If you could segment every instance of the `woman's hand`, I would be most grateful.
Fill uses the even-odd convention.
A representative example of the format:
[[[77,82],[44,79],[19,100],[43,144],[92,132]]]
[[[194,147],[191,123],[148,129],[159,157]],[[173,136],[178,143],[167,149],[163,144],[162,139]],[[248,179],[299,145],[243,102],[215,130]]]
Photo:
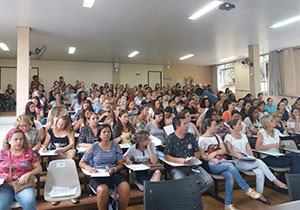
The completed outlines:
[[[237,154],[236,157],[240,160],[244,158],[245,157],[241,154]]]
[[[216,164],[219,164],[220,163],[219,159],[215,158],[212,158],[210,161]]]
[[[111,175],[117,172],[117,171],[116,167],[112,167],[114,168],[111,168],[107,170],[106,171]]]
[[[97,169],[93,168],[94,167],[89,167],[88,170],[90,173],[97,173]]]
[[[27,183],[30,176],[30,173],[25,173],[27,174],[24,174],[20,177],[18,181],[20,185],[26,184]]]
[[[65,149],[61,147],[57,147],[59,148],[56,148],[56,153],[61,154],[65,152]]]
[[[126,158],[125,163],[129,165],[133,163],[129,158]]]

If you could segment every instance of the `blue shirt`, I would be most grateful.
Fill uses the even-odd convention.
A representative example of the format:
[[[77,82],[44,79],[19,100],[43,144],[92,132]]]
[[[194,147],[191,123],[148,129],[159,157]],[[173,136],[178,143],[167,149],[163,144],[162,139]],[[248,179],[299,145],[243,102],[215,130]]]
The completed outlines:
[[[273,105],[270,107],[267,103],[265,106],[265,111],[266,111],[270,114],[271,114],[277,110],[277,107],[274,105]]]
[[[118,149],[119,146],[118,143],[114,142],[112,142],[110,150],[106,151],[104,151],[99,147],[99,143],[97,142],[96,142],[92,144],[92,152],[88,153],[84,153],[83,158],[82,156],[82,161],[89,163],[91,159],[92,161],[92,167],[96,168],[97,169],[104,169],[108,168],[105,166],[108,166],[110,168],[116,167],[117,164],[115,163],[119,160],[123,160],[121,152]]]

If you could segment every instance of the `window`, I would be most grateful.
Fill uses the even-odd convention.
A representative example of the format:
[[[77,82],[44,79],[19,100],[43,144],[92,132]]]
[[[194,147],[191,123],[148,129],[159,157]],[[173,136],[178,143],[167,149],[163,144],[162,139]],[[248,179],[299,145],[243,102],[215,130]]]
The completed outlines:
[[[217,66],[218,80],[218,90],[226,91],[225,90],[226,88],[230,88],[234,93],[235,91],[235,75],[234,64],[232,63],[229,63],[220,65]]]
[[[261,92],[267,93],[268,91],[268,71],[269,55],[267,54],[265,55],[260,56],[260,67],[261,83]]]

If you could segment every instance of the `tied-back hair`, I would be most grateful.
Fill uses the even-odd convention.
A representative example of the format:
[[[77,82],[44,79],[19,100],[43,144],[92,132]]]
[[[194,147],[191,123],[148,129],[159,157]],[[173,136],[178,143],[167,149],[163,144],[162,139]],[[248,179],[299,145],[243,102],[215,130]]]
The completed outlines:
[[[68,115],[64,114],[60,116],[59,116],[54,124],[52,128],[56,131],[57,129],[57,124],[59,120],[60,119],[64,120],[66,123],[66,124],[63,130],[67,132],[68,133],[70,133],[72,130],[72,124],[70,119]]]
[[[296,118],[294,114],[293,115],[294,110],[298,110],[300,113],[300,109],[296,107],[292,108],[292,109],[290,113],[290,117],[295,121],[296,121]]]
[[[233,127],[237,125],[237,123],[241,120],[237,119],[233,119],[227,122],[227,123],[233,130],[234,128]]]
[[[206,132],[208,127],[212,125],[212,122],[215,121],[211,118],[207,118],[202,122],[201,131],[203,133],[205,133]]]
[[[30,145],[27,138],[25,134],[21,129],[18,128],[16,129],[11,133],[9,137],[6,134],[4,139],[3,142],[3,149],[8,149],[6,150],[10,149],[9,139],[10,141],[12,137],[12,136],[17,133],[22,133],[24,142],[23,143],[23,148],[30,148]]]
[[[105,123],[106,124],[102,124],[98,127],[96,139],[97,139],[97,141],[101,142],[101,138],[100,137],[101,131],[105,128],[109,128],[111,135],[110,141],[111,139],[112,141],[112,131],[110,125]]]
[[[134,143],[135,141],[138,145],[139,142],[142,142],[149,139],[149,135],[150,136],[148,132],[144,130],[141,130],[139,131],[135,134],[133,136]]]

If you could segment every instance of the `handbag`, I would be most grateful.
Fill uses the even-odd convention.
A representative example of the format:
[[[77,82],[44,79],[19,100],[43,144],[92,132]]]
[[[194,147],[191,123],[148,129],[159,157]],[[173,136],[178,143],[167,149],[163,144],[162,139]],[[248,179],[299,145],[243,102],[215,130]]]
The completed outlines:
[[[150,168],[149,171],[155,171],[157,170],[164,171],[165,169],[163,165],[159,163],[155,164],[153,164],[149,161],[146,161],[142,162],[142,163]]]
[[[27,181],[27,183],[20,185],[22,184],[19,184],[18,180],[16,181],[12,181],[12,170],[11,155],[9,151],[10,161],[9,178],[12,186],[14,190],[15,195],[16,194],[26,188],[31,187],[35,187],[35,181],[33,176],[30,176]]]
[[[207,153],[210,154],[213,152],[217,151],[217,150],[221,149],[220,146],[220,141],[218,137],[219,136],[214,135],[214,137],[216,137],[218,145],[216,146],[218,147],[213,146],[215,147],[211,147],[209,146],[207,150]],[[220,160],[225,159],[225,155],[218,155],[214,157],[218,159]]]

